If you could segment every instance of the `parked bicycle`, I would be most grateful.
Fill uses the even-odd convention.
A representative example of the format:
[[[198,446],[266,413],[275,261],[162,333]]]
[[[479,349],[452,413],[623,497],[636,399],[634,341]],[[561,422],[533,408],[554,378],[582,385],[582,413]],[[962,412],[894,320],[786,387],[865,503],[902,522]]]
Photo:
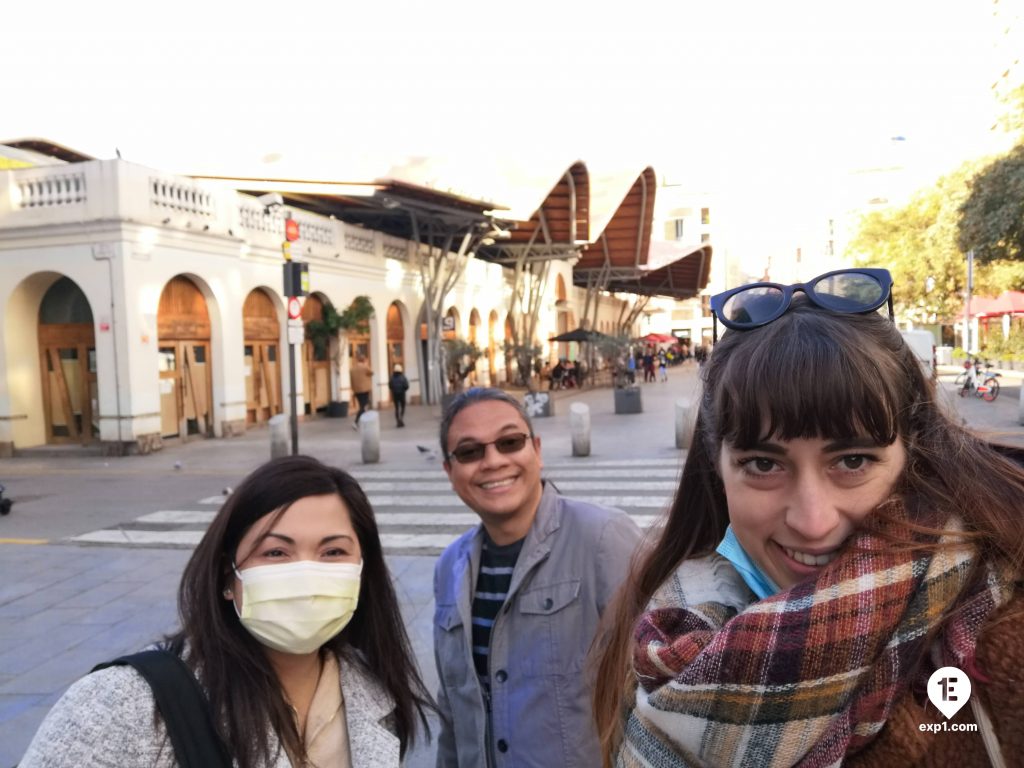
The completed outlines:
[[[988,370],[993,363],[989,362],[984,363],[985,371],[979,358],[975,358],[973,362],[969,361],[964,363],[964,372],[958,375],[954,382],[961,397],[965,397],[970,393],[988,402],[992,402],[998,397],[1000,386],[998,379],[1002,374]]]

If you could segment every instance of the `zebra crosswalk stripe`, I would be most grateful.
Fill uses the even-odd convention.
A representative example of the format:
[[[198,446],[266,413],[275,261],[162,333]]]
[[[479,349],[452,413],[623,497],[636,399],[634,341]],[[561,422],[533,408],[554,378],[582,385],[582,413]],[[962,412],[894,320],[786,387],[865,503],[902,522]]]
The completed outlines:
[[[373,508],[384,549],[388,554],[413,554],[436,555],[468,529],[478,524],[478,516],[466,508],[454,493],[440,468],[397,470],[361,467],[352,471],[366,492]],[[655,525],[670,502],[677,484],[678,461],[607,462],[599,469],[596,461],[587,466],[557,465],[545,468],[544,475],[555,483],[559,490],[578,499],[623,509],[643,528]],[[196,504],[207,509],[179,509],[155,511],[110,528],[92,531],[69,538],[68,542],[86,545],[137,547],[191,548],[198,544],[217,511],[211,507],[222,505],[228,496],[222,495],[201,498]]]

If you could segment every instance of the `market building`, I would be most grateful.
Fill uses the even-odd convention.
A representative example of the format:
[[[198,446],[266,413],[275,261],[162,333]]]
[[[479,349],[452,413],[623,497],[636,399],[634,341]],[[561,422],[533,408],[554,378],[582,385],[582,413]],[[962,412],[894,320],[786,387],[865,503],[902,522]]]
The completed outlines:
[[[282,247],[289,218],[298,225],[300,238],[291,244],[293,259],[308,263],[310,286],[300,312],[305,323],[323,318],[327,307],[339,312],[366,296],[373,312],[338,343],[318,345],[307,337],[296,348],[296,410],[307,417],[334,412],[349,399],[348,368],[353,355],[365,352],[374,371],[374,405],[387,403],[387,376],[395,363],[404,365],[413,397],[436,401],[440,374],[431,379],[435,330],[473,342],[483,352],[473,378],[477,383],[505,385],[514,363],[505,355],[517,276],[494,247],[521,223],[504,216],[500,205],[393,180],[356,184],[267,183],[177,176],[117,159],[98,160],[45,140],[25,140],[0,146],[0,372],[0,457],[25,448],[57,444],[98,444],[111,454],[155,450],[166,440],[232,436],[289,410],[288,309],[282,283]],[[586,289],[574,287],[573,265],[590,239],[584,225],[548,246],[562,248],[543,276],[532,342],[539,344],[585,315]],[[433,249],[447,263],[468,243],[472,251],[452,283],[431,302],[422,270],[425,250]],[[632,297],[607,295],[593,321],[595,327],[611,329]],[[577,164],[565,172],[578,188],[589,184],[585,167]],[[559,191],[559,204],[586,211],[586,193],[569,198]],[[552,211],[551,193],[538,195],[538,210]],[[650,220],[635,224],[649,236]],[[560,191],[566,178],[552,180]]]

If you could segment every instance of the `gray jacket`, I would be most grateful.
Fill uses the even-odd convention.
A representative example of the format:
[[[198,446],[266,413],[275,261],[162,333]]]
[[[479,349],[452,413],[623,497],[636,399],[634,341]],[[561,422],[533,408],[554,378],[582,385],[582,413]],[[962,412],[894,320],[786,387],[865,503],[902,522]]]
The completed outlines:
[[[155,703],[149,684],[132,667],[116,666],[87,675],[74,683],[46,716],[20,764],[20,768],[81,768],[85,766],[108,766],[112,768],[177,768],[177,763],[163,721],[154,722]],[[374,768],[399,765],[400,742],[390,727],[390,715],[394,708],[391,698],[377,682],[356,665],[339,657],[340,675],[346,711],[352,768]],[[290,768],[292,764],[281,749],[277,759],[269,768]],[[271,751],[276,750],[276,739],[271,735]]]
[[[638,527],[624,512],[560,496],[547,482],[535,519],[518,558],[507,599],[492,628],[490,645],[491,713],[488,719],[471,652],[471,604],[480,562],[483,534],[479,525],[445,549],[435,568],[434,589],[435,599],[434,644],[440,683],[438,701],[443,715],[437,755],[438,767],[481,768],[516,768],[527,767],[590,768],[600,764],[599,748],[591,713],[591,686],[587,680],[586,657],[602,612],[627,573],[630,559],[642,535]]]

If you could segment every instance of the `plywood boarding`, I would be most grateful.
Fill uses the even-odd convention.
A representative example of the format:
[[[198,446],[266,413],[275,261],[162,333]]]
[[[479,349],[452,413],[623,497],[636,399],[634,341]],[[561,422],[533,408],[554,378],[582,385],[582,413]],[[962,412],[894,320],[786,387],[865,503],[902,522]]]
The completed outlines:
[[[53,443],[77,441],[89,442],[92,438],[95,419],[93,404],[96,379],[95,370],[90,368],[90,360],[94,354],[95,342],[94,329],[92,323],[41,323],[38,328],[44,418],[47,441]]]
[[[53,425],[59,425],[67,428],[69,437],[76,440],[79,435],[64,367],[58,349],[50,347],[47,351],[49,362],[49,392],[51,420]]]

